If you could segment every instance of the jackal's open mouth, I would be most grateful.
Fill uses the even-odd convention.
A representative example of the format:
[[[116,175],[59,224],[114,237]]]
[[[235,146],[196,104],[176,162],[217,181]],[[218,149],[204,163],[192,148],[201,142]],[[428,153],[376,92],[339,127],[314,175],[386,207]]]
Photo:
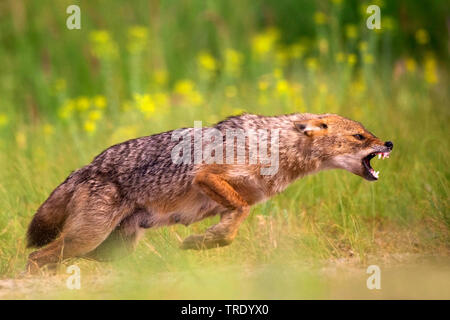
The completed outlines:
[[[362,163],[365,169],[364,173],[367,180],[378,180],[379,176],[379,171],[375,171],[371,166],[370,161],[373,158],[378,155],[378,159],[382,159],[389,158],[390,152],[390,151],[386,152],[377,152],[371,153],[362,159]]]

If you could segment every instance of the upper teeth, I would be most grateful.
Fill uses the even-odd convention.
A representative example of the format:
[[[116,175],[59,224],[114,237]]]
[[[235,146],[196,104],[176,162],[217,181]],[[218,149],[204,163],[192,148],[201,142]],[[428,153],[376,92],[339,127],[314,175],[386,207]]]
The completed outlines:
[[[389,158],[389,152],[382,152],[378,153],[378,159],[382,159]]]

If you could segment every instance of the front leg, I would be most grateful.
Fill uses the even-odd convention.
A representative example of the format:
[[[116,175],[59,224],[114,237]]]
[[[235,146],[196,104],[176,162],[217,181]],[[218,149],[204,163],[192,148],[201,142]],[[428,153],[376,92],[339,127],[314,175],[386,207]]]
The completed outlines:
[[[196,235],[192,235],[186,238],[181,245],[181,249],[207,249],[229,245],[237,235],[238,229],[243,220],[248,216],[250,207],[247,203],[234,189],[231,185],[218,175],[209,173],[199,173],[195,179],[194,182],[205,194],[218,203],[231,210],[222,215],[219,223],[207,229],[204,234]]]

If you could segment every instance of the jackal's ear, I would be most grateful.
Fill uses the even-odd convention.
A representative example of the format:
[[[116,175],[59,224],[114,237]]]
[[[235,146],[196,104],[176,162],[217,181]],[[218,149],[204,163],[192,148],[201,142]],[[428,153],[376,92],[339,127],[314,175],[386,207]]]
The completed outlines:
[[[309,137],[320,135],[322,135],[326,133],[328,127],[326,123],[320,119],[309,119],[311,120],[295,121],[294,124],[297,130],[302,133]]]

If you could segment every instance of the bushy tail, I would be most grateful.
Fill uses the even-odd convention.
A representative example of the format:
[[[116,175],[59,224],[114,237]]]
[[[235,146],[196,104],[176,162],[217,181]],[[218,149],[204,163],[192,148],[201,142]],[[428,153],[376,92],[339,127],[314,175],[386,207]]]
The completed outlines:
[[[48,199],[43,203],[34,216],[28,228],[27,235],[27,247],[40,247],[49,243],[57,237],[61,230],[67,216],[67,212],[66,208],[73,195],[73,190],[67,180],[66,180],[52,192]]]

